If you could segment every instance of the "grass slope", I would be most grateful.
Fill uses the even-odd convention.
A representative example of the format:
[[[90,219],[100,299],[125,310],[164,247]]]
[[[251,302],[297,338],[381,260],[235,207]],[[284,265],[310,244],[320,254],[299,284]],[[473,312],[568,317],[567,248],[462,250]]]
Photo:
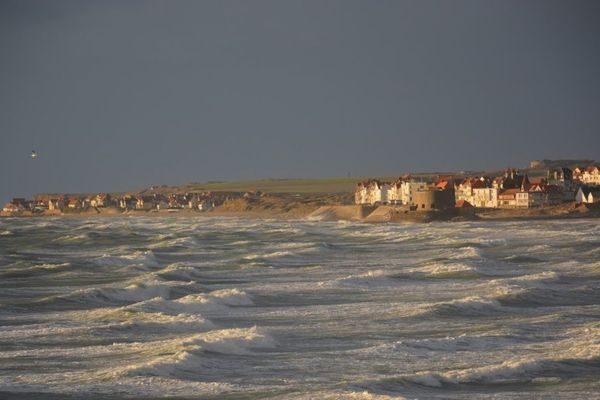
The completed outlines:
[[[265,193],[336,193],[353,192],[358,181],[370,179],[366,177],[346,177],[342,178],[304,179],[269,179],[250,181],[215,182],[195,183],[183,186],[179,189],[186,191],[232,191],[241,192],[258,190]],[[395,179],[392,177],[383,177],[379,179],[388,181]]]

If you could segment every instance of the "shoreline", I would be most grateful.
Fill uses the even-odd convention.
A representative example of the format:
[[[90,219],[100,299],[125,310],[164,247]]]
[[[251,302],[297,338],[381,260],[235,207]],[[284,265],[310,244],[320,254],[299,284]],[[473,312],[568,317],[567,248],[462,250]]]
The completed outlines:
[[[199,211],[188,209],[179,209],[174,211],[138,210],[131,210],[123,211],[112,208],[96,211],[87,210],[79,212],[49,212],[34,213],[28,212],[12,213],[0,212],[0,218],[120,218],[124,217],[169,218],[199,218],[222,217],[257,220],[272,219],[286,221],[299,220],[319,222],[324,221],[349,221],[369,223],[399,223],[461,222],[472,221],[520,221],[543,220],[566,220],[592,218],[600,218],[600,206],[580,206],[570,203],[560,206],[532,209],[506,209],[482,210],[472,209],[468,210],[454,209],[442,211],[405,211],[399,207],[387,206],[374,207],[370,206],[340,205],[317,206],[300,210],[251,209],[247,210],[223,210]]]

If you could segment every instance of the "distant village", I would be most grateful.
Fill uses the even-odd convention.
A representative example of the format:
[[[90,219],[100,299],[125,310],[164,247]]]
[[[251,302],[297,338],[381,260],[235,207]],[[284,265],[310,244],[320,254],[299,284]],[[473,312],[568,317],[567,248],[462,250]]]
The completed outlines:
[[[555,206],[565,202],[574,202],[581,204],[600,203],[600,169],[596,164],[587,167],[570,169],[566,167],[547,169],[546,176],[531,180],[526,173],[520,173],[517,169],[509,168],[500,176],[495,177],[485,176],[470,176],[459,179],[449,176],[440,176],[429,182],[405,174],[393,182],[383,182],[373,179],[358,183],[355,192],[355,205],[391,205],[404,206],[416,211],[442,210],[452,208],[510,209],[525,208],[535,208]]]
[[[123,211],[137,210],[142,211],[175,211],[183,209],[192,209],[200,211],[206,211],[223,204],[226,200],[239,197],[247,198],[259,195],[261,193],[236,193],[203,191],[205,192],[172,193],[168,194],[160,193],[129,193],[121,195],[112,195],[105,193],[83,196],[63,194],[46,194],[36,195],[32,201],[22,198],[16,198],[5,204],[2,210],[5,213],[19,213],[27,211],[35,213],[43,212],[48,215],[75,212],[90,211],[111,208]]]
[[[526,209],[558,206],[563,203],[594,204],[600,203],[600,167],[596,165],[575,168],[559,167],[549,168],[540,175],[540,169],[536,168],[536,178],[530,178],[527,173],[510,167],[499,176],[476,176],[454,175],[420,178],[409,174],[401,176],[392,182],[385,182],[375,179],[358,182],[354,194],[354,204],[364,206],[378,206],[385,205],[408,211],[416,211],[496,209]],[[143,211],[156,212],[174,212],[186,210],[201,212],[210,211],[232,201],[245,204],[267,201],[271,197],[259,191],[244,192],[204,191],[182,193],[164,188],[153,187],[138,193],[109,194],[103,193],[81,195],[61,194],[40,194],[31,199],[15,198],[5,204],[0,215],[6,216],[19,215],[58,215],[88,213],[117,213]],[[280,194],[278,198],[284,203],[296,202],[301,195]],[[347,191],[339,204],[348,204],[353,201]],[[315,206],[323,205],[313,199],[305,202],[313,201]]]

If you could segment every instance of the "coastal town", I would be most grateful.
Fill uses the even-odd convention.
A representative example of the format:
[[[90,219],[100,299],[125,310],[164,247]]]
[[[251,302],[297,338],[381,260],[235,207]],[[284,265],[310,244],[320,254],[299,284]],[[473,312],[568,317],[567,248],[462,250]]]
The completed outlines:
[[[562,203],[574,202],[578,204],[600,203],[600,170],[598,166],[592,165],[585,168],[572,169],[565,167],[546,170],[546,176],[531,180],[527,174],[513,168],[508,168],[503,175],[495,177],[485,176],[470,176],[457,180],[452,176],[439,176],[436,180],[429,182],[407,175],[403,175],[393,182],[384,182],[374,179],[358,183],[355,193],[355,204],[380,205],[400,205],[407,206],[416,211],[437,210],[459,207],[470,207],[486,209],[505,208],[534,208],[556,206]]]
[[[498,175],[481,174],[473,175],[463,173],[451,174],[404,174],[391,181],[376,179],[365,179],[356,184],[354,193],[330,194],[288,193],[265,193],[258,189],[250,191],[220,190],[184,190],[166,187],[151,187],[139,192],[83,194],[36,194],[33,199],[15,198],[3,205],[0,216],[34,216],[135,214],[142,215],[149,213],[203,213],[264,211],[273,214],[287,212],[290,217],[307,216],[322,206],[359,207],[359,217],[349,219],[361,219],[378,207],[394,213],[403,212],[408,215],[445,212],[450,216],[497,210],[539,210],[552,209],[566,204],[591,206],[600,203],[600,167],[596,164],[571,168],[563,166],[542,169],[533,161],[530,168],[523,171],[513,168],[508,168]],[[533,177],[528,174],[533,171],[537,172]]]

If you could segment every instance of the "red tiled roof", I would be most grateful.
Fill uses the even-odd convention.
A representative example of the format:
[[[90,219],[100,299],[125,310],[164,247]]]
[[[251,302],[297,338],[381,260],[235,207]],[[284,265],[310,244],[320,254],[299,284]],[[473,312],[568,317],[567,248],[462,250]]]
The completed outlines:
[[[449,182],[445,180],[442,180],[436,184],[436,188],[443,190],[447,189],[449,185]]]
[[[521,190],[517,188],[510,188],[512,189],[507,189],[498,194],[500,196],[506,195],[513,196],[517,193],[522,191]]]
[[[593,165],[588,166],[585,170],[586,172],[591,173],[595,171],[596,170],[598,170],[598,167]]]

